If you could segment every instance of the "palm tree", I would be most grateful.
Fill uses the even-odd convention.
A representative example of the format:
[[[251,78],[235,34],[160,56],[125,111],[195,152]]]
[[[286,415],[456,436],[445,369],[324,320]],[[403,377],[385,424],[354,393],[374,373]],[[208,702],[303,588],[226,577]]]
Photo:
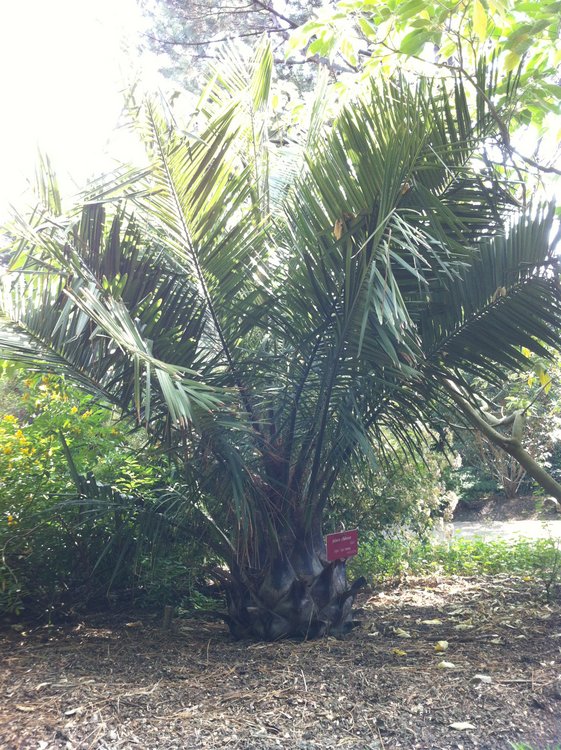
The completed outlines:
[[[506,174],[476,158],[497,130],[492,77],[485,65],[480,66],[480,97],[472,104],[458,79],[446,87],[425,82],[412,88],[403,81],[374,83],[328,127],[320,128],[322,96],[312,106],[309,131],[289,143],[270,131],[271,52],[263,45],[249,68],[235,60],[228,75],[217,75],[202,101],[196,135],[180,130],[150,102],[138,109],[151,163],[144,170],[121,173],[90,187],[86,201],[64,216],[48,175],[43,186],[43,206],[28,220],[17,220],[11,230],[10,273],[4,274],[1,355],[66,374],[129,413],[175,458],[181,478],[174,489],[210,529],[209,541],[227,563],[228,622],[234,635],[271,639],[343,632],[352,625],[351,606],[360,581],[348,586],[343,561],[327,562],[322,532],[324,514],[342,472],[418,449],[436,409],[455,406],[479,414],[470,383],[474,376],[497,380],[525,365],[521,347],[543,354],[560,344],[561,302],[549,240],[554,211],[550,206],[521,212]]]

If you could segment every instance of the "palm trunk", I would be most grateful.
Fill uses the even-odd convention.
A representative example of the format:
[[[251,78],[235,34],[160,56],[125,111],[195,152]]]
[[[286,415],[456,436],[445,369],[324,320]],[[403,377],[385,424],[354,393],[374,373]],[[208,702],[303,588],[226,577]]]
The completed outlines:
[[[227,588],[228,616],[227,621],[233,635],[238,638],[256,638],[271,641],[287,637],[308,639],[330,634],[338,636],[345,634],[354,626],[352,607],[357,591],[365,582],[362,577],[349,586],[347,582],[345,561],[327,562],[325,547],[318,523],[314,532],[301,532],[293,535],[290,542],[281,539],[280,547],[274,542],[275,551],[263,569],[256,570],[243,565],[233,567],[231,581]]]

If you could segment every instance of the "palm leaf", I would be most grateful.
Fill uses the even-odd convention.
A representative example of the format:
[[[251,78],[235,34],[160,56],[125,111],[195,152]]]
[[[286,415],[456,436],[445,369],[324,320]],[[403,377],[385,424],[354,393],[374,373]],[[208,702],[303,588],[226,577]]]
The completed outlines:
[[[203,335],[205,314],[191,285],[177,268],[166,266],[160,251],[139,238],[138,226],[133,222],[124,222],[120,212],[107,222],[105,212],[100,206],[87,205],[78,223],[61,232],[46,225],[42,230],[28,229],[29,244],[24,252],[21,247],[16,260],[18,272],[4,275],[2,309],[11,322],[0,330],[0,346],[5,356],[29,363],[43,361],[54,371],[70,373],[84,385],[101,393],[124,409],[134,409],[138,418],[163,417],[162,405],[166,403],[174,423],[190,421],[196,410],[214,408],[222,401],[224,394],[206,386],[190,367],[199,357],[196,342]],[[144,379],[144,398],[140,397],[140,385]],[[66,261],[68,270],[57,270]]]
[[[426,359],[453,370],[459,368],[469,373],[504,379],[507,373],[525,366],[527,359],[521,352],[521,346],[547,357],[549,347],[558,347],[560,342],[561,298],[552,270],[555,261],[550,244],[554,210],[552,205],[537,210],[533,216],[521,217],[510,225],[506,233],[481,244],[477,255],[461,275],[444,286],[433,289],[431,302],[421,314],[419,322]]]

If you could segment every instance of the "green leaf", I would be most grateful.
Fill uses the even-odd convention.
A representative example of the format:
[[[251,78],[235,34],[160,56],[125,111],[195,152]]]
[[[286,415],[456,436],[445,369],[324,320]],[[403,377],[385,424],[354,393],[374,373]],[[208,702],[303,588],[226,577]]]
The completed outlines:
[[[357,64],[357,56],[356,51],[352,42],[348,38],[344,38],[341,43],[340,52],[343,57],[351,66],[355,67]]]
[[[506,72],[510,72],[519,66],[522,58],[517,52],[513,51],[509,51],[505,57],[503,65]]]
[[[401,42],[399,50],[402,53],[408,55],[416,55],[423,51],[425,44],[432,40],[433,33],[425,29],[415,29],[406,35]]]
[[[334,32],[330,29],[324,29],[318,36],[308,47],[307,52],[308,58],[317,55],[321,57],[329,58],[336,45],[337,40]]]
[[[288,58],[296,52],[302,50],[306,47],[310,40],[323,26],[319,24],[308,23],[292,31],[287,44],[285,52],[285,56]]]
[[[419,14],[423,12],[427,9],[427,3],[423,0],[405,0],[405,2],[398,4],[396,11],[397,11],[397,15],[409,21]]]
[[[487,34],[487,14],[484,6],[481,0],[473,0],[472,15],[473,31],[481,42],[485,41]]]
[[[359,20],[359,25],[361,30],[367,39],[373,40],[373,41],[377,39],[377,29],[376,25],[367,19],[362,16]]]

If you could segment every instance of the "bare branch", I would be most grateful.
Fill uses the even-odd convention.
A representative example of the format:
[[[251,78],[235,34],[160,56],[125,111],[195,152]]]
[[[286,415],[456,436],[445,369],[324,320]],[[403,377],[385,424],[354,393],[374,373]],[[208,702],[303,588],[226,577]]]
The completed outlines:
[[[205,46],[209,44],[214,44],[231,41],[238,38],[259,36],[265,34],[275,34],[288,31],[288,29],[280,29],[271,28],[267,29],[243,33],[217,39],[210,39],[194,42],[189,42],[182,40],[165,40],[159,39],[145,32],[144,36],[157,44],[169,46],[196,47]]]
[[[253,0],[254,4],[258,6],[272,15],[276,16],[279,19],[289,24],[289,27],[293,29],[297,28],[299,24],[291,19],[282,14],[270,6],[266,3],[259,0]]]

